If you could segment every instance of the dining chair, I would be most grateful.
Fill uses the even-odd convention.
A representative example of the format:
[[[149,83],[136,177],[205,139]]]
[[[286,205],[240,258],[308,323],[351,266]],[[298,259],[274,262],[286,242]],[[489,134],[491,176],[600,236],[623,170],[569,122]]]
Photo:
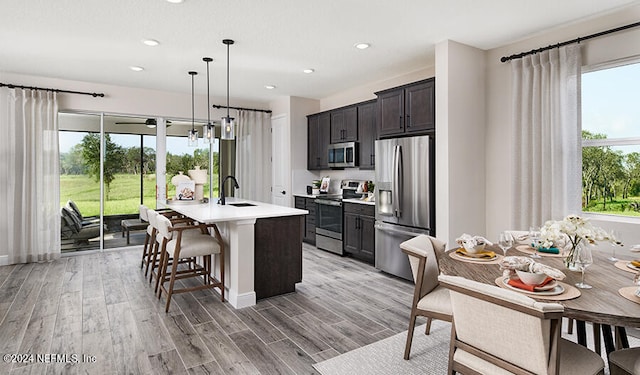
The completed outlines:
[[[149,223],[148,212],[148,208],[144,205],[139,205],[139,216],[141,221],[148,223],[147,228],[146,226],[146,231],[140,268],[142,269],[146,264],[147,266],[145,270],[145,276],[147,275],[149,259],[149,257],[151,250],[151,245],[150,241],[153,230],[153,226]]]
[[[422,316],[427,318],[425,334],[429,335],[432,318],[450,322],[452,314],[448,290],[439,286],[438,278],[439,270],[436,252],[445,252],[446,243],[428,235],[419,235],[400,244],[401,251],[408,255],[415,285],[409,325],[404,355],[405,360],[409,359],[413,335],[417,317]]]
[[[640,374],[640,347],[635,347],[633,348],[622,349],[611,352],[608,357],[609,363],[610,375],[636,375]]]
[[[156,280],[156,287],[159,299],[165,292],[167,300],[165,312],[169,311],[172,294],[207,289],[219,288],[222,300],[224,303],[224,257],[225,245],[217,226],[213,224],[203,225],[205,224],[175,226],[170,220],[163,216],[156,216],[157,236],[162,239],[159,275]],[[202,285],[180,288],[176,288],[176,280],[185,278],[202,278]],[[192,260],[202,256],[202,265],[193,262],[192,266],[178,270],[179,260]],[[212,255],[217,255],[219,259],[218,265],[220,272],[220,280],[216,279],[213,272],[211,259]],[[212,228],[212,234],[208,233],[204,228]],[[169,263],[171,259],[171,269],[169,272]],[[167,280],[169,285],[165,287]]]
[[[604,374],[604,362],[598,354],[580,345],[561,338],[561,323],[564,307],[557,303],[538,302],[529,297],[513,291],[456,276],[440,275],[439,280],[441,285],[451,290],[451,302],[453,314],[448,373],[501,374]]]

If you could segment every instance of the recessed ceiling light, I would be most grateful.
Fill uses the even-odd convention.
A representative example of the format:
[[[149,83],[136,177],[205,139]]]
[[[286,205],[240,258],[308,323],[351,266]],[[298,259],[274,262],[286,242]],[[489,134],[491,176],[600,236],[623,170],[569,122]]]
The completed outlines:
[[[185,1],[183,0],[167,0],[168,2],[177,4],[182,3]]]
[[[313,73],[316,70],[309,68],[305,69],[302,71],[307,74]]]
[[[354,46],[359,49],[366,49],[370,47],[370,44],[368,43],[356,43]]]
[[[144,70],[144,68],[139,66],[130,66],[130,69],[133,71],[139,72]]]
[[[147,40],[143,40],[143,43],[148,46],[156,46],[160,44],[157,40],[151,39],[145,39]]]
[[[276,88],[276,86],[274,85],[265,85],[264,87],[267,89],[271,90]]]

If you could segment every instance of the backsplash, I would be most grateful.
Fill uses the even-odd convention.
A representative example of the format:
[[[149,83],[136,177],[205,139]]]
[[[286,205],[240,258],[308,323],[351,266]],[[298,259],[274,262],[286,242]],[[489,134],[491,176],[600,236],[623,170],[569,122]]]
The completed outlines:
[[[342,170],[330,170],[314,171],[312,172],[305,169],[303,170],[293,170],[292,174],[293,190],[294,194],[306,194],[306,186],[311,184],[312,180],[319,179],[328,175],[331,179],[329,193],[340,193],[340,184],[341,180],[345,179],[374,181],[375,177],[375,170],[360,170],[357,168],[350,168]]]

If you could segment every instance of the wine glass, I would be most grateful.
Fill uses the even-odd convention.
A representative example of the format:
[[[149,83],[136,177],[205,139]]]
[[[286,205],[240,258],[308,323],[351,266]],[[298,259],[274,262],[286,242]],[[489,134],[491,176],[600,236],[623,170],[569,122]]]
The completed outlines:
[[[499,246],[503,251],[505,257],[507,253],[507,250],[513,246],[513,238],[509,232],[502,232],[503,233],[500,233],[498,244]]]
[[[615,255],[616,247],[621,246],[622,246],[622,243],[620,238],[620,234],[617,230],[612,230],[610,234],[611,242],[612,247],[613,246],[612,255],[607,259],[613,262],[617,262],[619,260],[618,259]]]
[[[529,257],[536,259],[537,258],[541,258],[541,257],[538,253],[538,248],[539,248],[541,244],[540,235],[538,228],[531,226],[529,229],[529,236],[531,241],[531,245],[534,249],[534,253]]]
[[[593,263],[593,260],[591,251],[590,246],[586,245],[584,246],[580,246],[576,249],[577,253],[575,260],[575,264],[578,270],[580,270],[582,275],[581,282],[575,284],[577,288],[586,289],[591,289],[592,287],[591,285],[584,283],[584,276],[586,268]]]

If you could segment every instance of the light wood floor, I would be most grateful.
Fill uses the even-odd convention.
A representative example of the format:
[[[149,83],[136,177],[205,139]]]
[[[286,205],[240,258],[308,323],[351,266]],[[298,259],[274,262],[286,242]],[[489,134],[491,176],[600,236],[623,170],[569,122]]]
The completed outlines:
[[[407,329],[413,284],[383,274],[358,261],[333,255],[304,244],[303,280],[295,293],[263,300],[253,307],[235,310],[208,291],[181,294],[174,296],[169,314],[164,313],[164,297],[159,302],[139,267],[140,249],[65,257],[55,262],[0,267],[0,354],[11,353],[53,354],[69,356],[39,358],[53,363],[20,363],[0,363],[0,374],[305,374],[315,374],[312,364],[385,338]],[[53,362],[66,359],[75,363],[73,355],[77,355],[78,364]],[[95,356],[95,362],[83,362],[83,355]]]

